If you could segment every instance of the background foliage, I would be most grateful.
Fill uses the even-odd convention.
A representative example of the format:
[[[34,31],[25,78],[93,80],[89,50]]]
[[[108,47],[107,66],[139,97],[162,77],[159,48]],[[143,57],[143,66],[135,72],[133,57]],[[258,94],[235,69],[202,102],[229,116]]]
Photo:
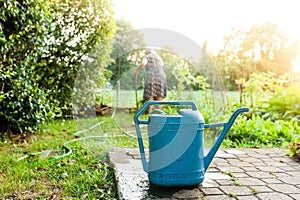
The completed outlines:
[[[40,76],[36,69],[45,67],[47,63],[38,61],[44,54],[42,50],[46,40],[45,36],[49,34],[53,15],[53,10],[51,10],[51,4],[43,1],[34,1],[26,0],[24,1],[1,1],[0,30],[0,46],[1,50],[0,59],[0,68],[1,72],[0,76],[1,82],[0,103],[0,114],[1,124],[0,130],[3,131],[9,130],[13,132],[20,132],[36,130],[39,122],[54,115],[52,106],[56,104],[51,104],[46,91],[41,88],[39,84]]]
[[[141,60],[144,55],[141,47],[145,46],[142,35],[132,27],[130,23],[123,20],[114,20],[110,0],[88,0],[72,2],[67,0],[43,1],[38,0],[10,1],[0,0],[1,9],[0,16],[0,46],[1,50],[0,59],[0,118],[1,122],[0,129],[1,133],[23,133],[36,131],[42,122],[55,118],[63,118],[71,115],[73,110],[76,115],[86,115],[87,111],[94,112],[94,107],[104,102],[108,105],[112,99],[108,91],[102,91],[101,87],[109,82],[114,86],[118,86],[121,77],[121,89],[134,90],[135,85],[132,71]],[[235,138],[231,141],[247,142],[236,136],[245,134],[249,137],[259,139],[259,143],[264,144],[265,138],[261,138],[246,126],[260,127],[256,130],[265,130],[263,126],[272,127],[277,127],[276,123],[283,124],[289,128],[285,129],[274,129],[269,139],[281,138],[296,141],[299,136],[298,129],[293,127],[299,125],[299,86],[296,82],[292,64],[299,52],[299,42],[290,39],[273,24],[268,23],[263,25],[255,25],[246,30],[234,29],[231,34],[224,38],[224,48],[220,50],[217,56],[210,56],[206,51],[206,42],[199,54],[203,55],[203,59],[192,63],[176,54],[167,47],[158,51],[165,63],[165,69],[168,79],[169,100],[177,100],[194,98],[206,111],[205,115],[208,120],[212,118],[220,119],[216,116],[220,110],[216,110],[216,105],[221,105],[221,113],[225,116],[237,107],[243,106],[252,107],[252,111],[245,120],[250,122],[241,127],[242,131],[237,128]],[[226,92],[238,90],[238,101],[230,100]],[[143,71],[138,76],[139,85],[143,85]],[[219,93],[221,101],[214,101],[213,96]],[[273,145],[284,144],[276,141]],[[201,95],[194,97],[200,91]],[[290,129],[294,131],[286,133]]]
[[[140,56],[138,51],[140,47],[145,47],[144,39],[142,34],[138,31],[134,30],[134,27],[128,22],[123,19],[117,19],[116,21],[117,27],[116,34],[113,41],[113,50],[111,54],[112,58],[114,59],[114,63],[113,63],[107,68],[112,72],[112,76],[110,78],[110,82],[114,87],[117,83],[122,77],[122,82],[126,83],[131,80],[124,79],[128,71],[132,70],[140,60]],[[134,89],[134,84],[125,84],[132,86],[129,88]],[[131,57],[135,57],[132,60]]]
[[[0,193],[7,198],[49,198],[57,196],[57,198],[118,198],[114,185],[113,170],[94,156],[95,152],[88,151],[73,133],[75,125],[68,126],[73,120],[67,120],[60,124],[57,120],[38,130],[44,134],[35,132],[42,122],[55,118],[63,118],[71,114],[71,108],[75,109],[75,114],[81,114],[82,108],[94,109],[95,103],[109,104],[112,100],[110,90],[98,90],[107,80],[116,86],[119,79],[125,76],[123,81],[129,91],[135,89],[132,71],[144,55],[140,49],[130,53],[130,49],[143,46],[143,36],[137,32],[133,35],[127,35],[122,33],[133,30],[132,26],[124,20],[117,20],[117,28],[112,16],[110,0],[84,0],[80,1],[58,0],[36,0],[10,1],[0,0],[0,122],[1,146],[0,182],[4,184],[0,189]],[[191,63],[168,49],[158,51],[165,62],[165,69],[168,79],[168,100],[192,99],[197,103],[207,123],[218,121],[231,115],[235,108],[244,106],[250,107],[251,111],[237,119],[222,145],[226,147],[280,147],[289,148],[291,156],[300,155],[300,130],[299,126],[300,112],[300,89],[293,77],[292,62],[297,54],[298,43],[289,39],[271,23],[264,25],[256,25],[247,30],[236,29],[232,34],[225,38],[225,45],[218,55],[210,57],[203,46],[203,59],[197,63]],[[105,136],[117,133],[121,136],[113,141],[114,145],[136,147],[136,139],[126,132],[110,117],[108,121],[101,127]],[[71,156],[52,162],[31,152],[42,152],[48,155],[47,149],[52,148],[64,153],[64,141],[77,140],[72,148],[76,149]],[[222,93],[222,99],[218,101],[211,99],[217,92]],[[8,138],[4,136],[6,132],[16,134]],[[172,108],[165,106],[165,111],[176,112]],[[129,120],[125,117],[126,128],[130,128]],[[140,73],[139,79],[142,83],[144,73]],[[221,105],[221,110],[214,109],[217,104]],[[88,119],[86,127],[91,125]],[[126,113],[132,118],[133,113]],[[17,161],[20,157],[25,159]]]
[[[255,25],[246,30],[240,29],[233,29],[231,34],[224,38],[224,47],[218,52],[218,57],[222,62],[221,68],[225,76],[226,73],[226,83],[229,88],[236,88],[235,80],[242,78],[249,79],[251,74],[254,73],[266,72],[264,73],[272,72],[278,75],[282,75],[286,73],[293,73],[293,68],[292,61],[296,59],[297,51],[299,48],[299,41],[293,40],[289,38],[278,28],[276,24],[268,23],[267,24]]]
[[[70,114],[71,110],[72,90],[77,73],[80,69],[81,63],[89,57],[94,57],[95,62],[99,65],[87,72],[91,75],[90,79],[98,80],[93,82],[93,86],[103,83],[104,66],[110,62],[110,56],[111,46],[110,41],[114,32],[114,22],[112,15],[111,5],[109,1],[99,0],[88,0],[72,2],[63,0],[49,1],[32,0],[14,1],[0,1],[1,8],[0,23],[0,45],[1,51],[0,60],[0,78],[1,82],[0,101],[0,117],[1,121],[0,130],[4,132],[7,131],[14,133],[19,133],[36,130],[41,122],[52,118]],[[94,51],[98,52],[93,54]]]

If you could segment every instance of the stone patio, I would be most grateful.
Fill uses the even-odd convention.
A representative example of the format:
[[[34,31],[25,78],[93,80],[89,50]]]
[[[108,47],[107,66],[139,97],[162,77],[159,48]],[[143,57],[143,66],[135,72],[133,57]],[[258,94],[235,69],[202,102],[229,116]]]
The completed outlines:
[[[137,148],[113,148],[109,154],[109,161],[114,168],[118,187],[119,198],[124,200],[145,199],[193,199],[218,200],[227,199],[250,200],[295,200],[300,199],[300,163],[286,155],[287,151],[283,149],[220,149],[217,153],[205,175],[204,182],[200,185],[189,187],[164,187],[151,184],[148,179],[147,173],[143,171],[139,152]]]

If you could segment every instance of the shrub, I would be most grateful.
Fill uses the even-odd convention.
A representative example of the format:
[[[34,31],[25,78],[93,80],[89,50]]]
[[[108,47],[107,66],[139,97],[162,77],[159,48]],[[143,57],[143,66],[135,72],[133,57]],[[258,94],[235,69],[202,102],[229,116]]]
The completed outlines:
[[[271,97],[267,103],[266,101],[266,106],[263,111],[274,120],[279,119],[293,119],[297,121],[298,120],[299,122],[300,116],[300,95],[299,88],[295,86],[291,86],[287,88],[279,88],[277,92],[271,96]]]
[[[248,147],[253,147],[251,146],[260,147],[281,147],[288,144],[293,138],[298,132],[299,134],[300,129],[296,122],[292,121],[288,121],[278,120],[274,122],[269,119],[264,120],[261,116],[252,115],[251,119],[247,120],[247,118],[238,118],[227,135],[225,145],[233,147],[238,147],[242,145]]]
[[[47,118],[52,117],[51,105],[47,97],[46,91],[41,90],[37,81],[39,75],[34,71],[40,67],[45,67],[45,63],[37,62],[43,53],[38,49],[44,45],[45,36],[48,32],[51,22],[51,13],[48,8],[49,6],[46,2],[38,0],[36,1],[24,0],[26,1],[1,1],[0,24],[0,46],[1,50],[0,59],[0,78],[1,82],[0,101],[0,118],[1,122],[0,131],[21,132],[36,130],[39,123]]]
[[[98,62],[92,70],[85,72],[90,75],[90,85],[95,88],[104,82],[104,68],[110,61],[111,41],[114,31],[114,23],[110,8],[109,0],[105,1],[99,0],[88,0],[72,2],[62,0],[52,1],[30,0],[19,1],[15,0],[9,1],[4,1],[0,0],[0,47],[1,51],[0,58],[0,118],[1,122],[0,127],[1,132],[21,133],[36,130],[40,123],[54,117],[61,117],[62,114],[70,114],[72,106],[72,92],[77,73],[80,69],[82,63],[91,57]]]

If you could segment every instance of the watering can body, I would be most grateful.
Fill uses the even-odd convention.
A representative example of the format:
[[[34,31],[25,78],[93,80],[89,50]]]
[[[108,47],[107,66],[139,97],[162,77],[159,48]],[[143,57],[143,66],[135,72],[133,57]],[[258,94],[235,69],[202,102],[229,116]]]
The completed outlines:
[[[163,186],[183,186],[196,185],[203,182],[205,172],[226,135],[235,119],[239,113],[247,111],[247,109],[240,109],[233,114],[228,123],[205,124],[204,118],[192,101],[175,101],[167,102],[149,101],[135,114],[134,118],[142,162],[144,171],[148,172],[148,177],[151,183]],[[139,117],[145,111],[149,105],[154,105],[156,104],[164,104],[190,106],[193,108],[191,109],[183,109],[179,111],[178,115],[150,114],[148,120],[140,120]],[[223,126],[223,130],[208,154],[204,157],[203,145],[204,147],[204,128]],[[146,157],[143,140],[139,125],[142,124],[148,124],[149,155],[148,160]]]

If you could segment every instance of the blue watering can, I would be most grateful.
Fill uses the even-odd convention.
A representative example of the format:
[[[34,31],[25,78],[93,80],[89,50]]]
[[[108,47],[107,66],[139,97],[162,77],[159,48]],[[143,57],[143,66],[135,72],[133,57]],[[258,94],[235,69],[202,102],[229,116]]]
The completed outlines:
[[[163,186],[183,186],[196,185],[203,182],[205,173],[230,128],[237,117],[242,112],[248,112],[249,108],[240,108],[236,110],[230,118],[228,122],[209,124],[205,124],[204,118],[193,101],[148,101],[138,110],[134,117],[134,119],[141,158],[144,171],[148,173],[148,177],[151,183]],[[181,109],[178,113],[178,115],[154,114],[150,114],[147,120],[138,119],[150,105],[164,105],[162,104],[189,106],[192,109]],[[204,129],[209,128],[220,127],[223,126],[221,133],[208,153],[204,156],[203,144],[204,142]],[[140,124],[144,124],[148,125],[149,152],[149,156],[147,160],[140,128]]]

